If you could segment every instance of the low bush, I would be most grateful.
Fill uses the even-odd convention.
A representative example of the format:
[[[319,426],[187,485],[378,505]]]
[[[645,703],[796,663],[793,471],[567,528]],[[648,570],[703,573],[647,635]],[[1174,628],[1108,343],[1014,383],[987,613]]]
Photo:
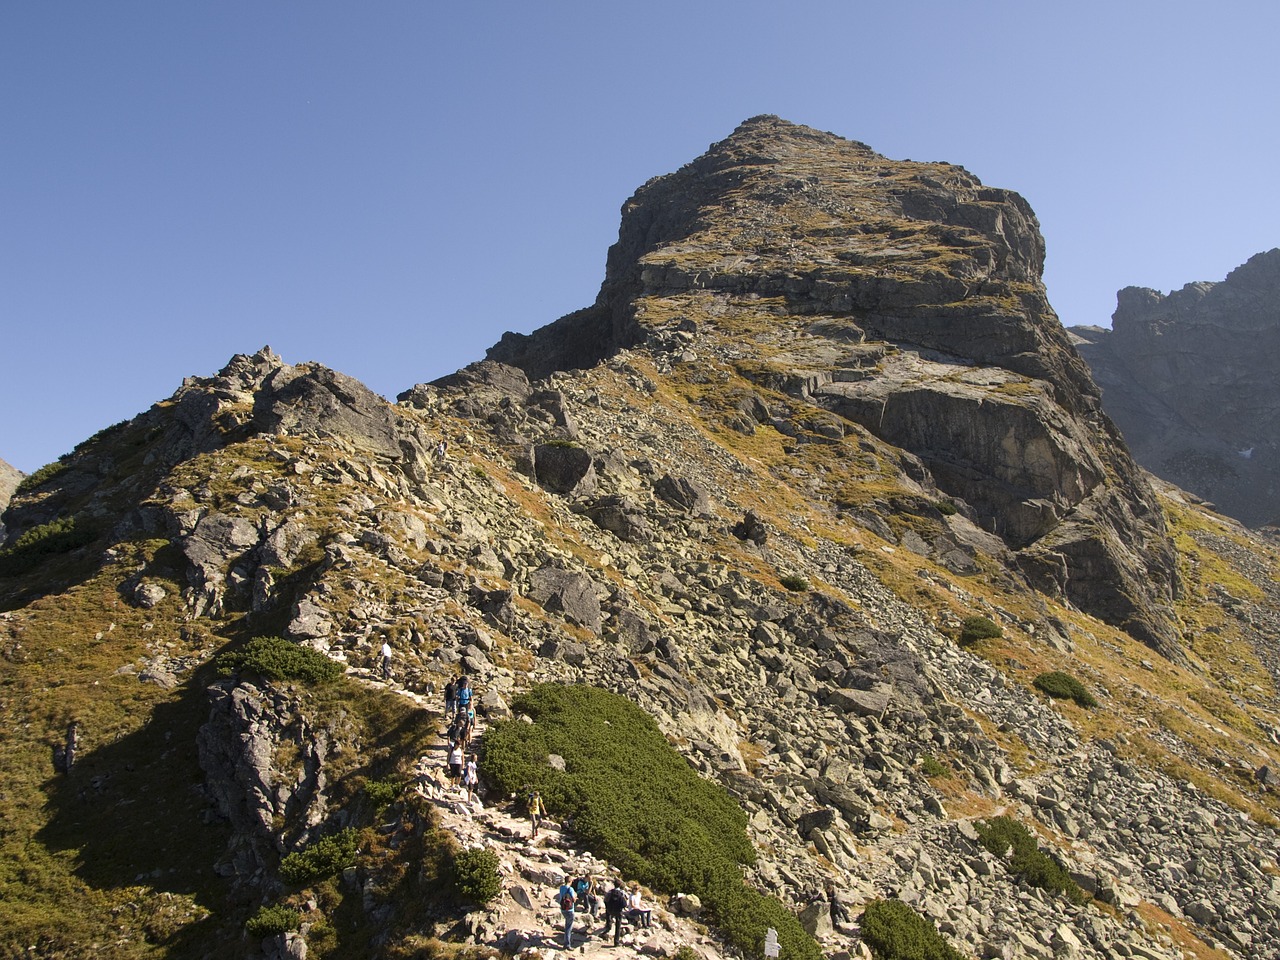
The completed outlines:
[[[319,652],[279,637],[256,637],[241,649],[219,657],[217,663],[219,669],[227,673],[242,671],[254,672],[268,679],[277,681],[298,680],[310,683],[327,683],[338,679],[344,672],[342,665]]]
[[[1040,674],[1032,681],[1035,687],[1054,699],[1070,699],[1082,707],[1088,709],[1098,706],[1098,702],[1078,679],[1064,672],[1054,671]]]
[[[97,533],[88,525],[77,521],[76,517],[63,517],[27,530],[18,536],[10,547],[0,551],[0,576],[18,576],[35,568],[47,557],[68,552],[92,542]]]
[[[492,850],[481,848],[460,851],[454,861],[455,886],[459,895],[466,901],[480,905],[485,905],[496,899],[502,890],[498,857]]]
[[[804,592],[809,590],[810,586],[808,582],[804,577],[796,575],[788,575],[780,578],[781,585],[789,591],[796,592]]]
[[[958,641],[963,645],[968,645],[983,639],[992,639],[1001,637],[1003,633],[1002,628],[987,617],[974,615],[964,619]]]
[[[538,789],[552,815],[569,822],[583,844],[633,878],[660,891],[697,893],[727,940],[748,957],[759,957],[768,927],[776,928],[784,955],[795,960],[818,960],[821,951],[790,911],[745,883],[741,865],[755,860],[743,811],[721,788],[702,778],[666,740],[651,717],[625,698],[590,686],[540,685],[513,703],[513,709],[533,719],[533,724],[511,721],[496,724],[487,731],[481,761],[486,780],[504,794]],[[547,761],[551,753],[565,758],[564,771],[553,769]]]
[[[975,822],[975,828],[984,847],[999,858],[1009,855],[1008,867],[1011,872],[1033,886],[1063,895],[1074,903],[1083,903],[1087,898],[1084,892],[1075,882],[1057,857],[1040,848],[1034,837],[1023,824],[1007,816],[999,816],[989,820]]]
[[[292,886],[303,886],[335,875],[355,863],[359,845],[359,834],[354,828],[347,828],[335,834],[322,838],[305,849],[285,856],[280,863],[279,872],[282,879]]]
[[[916,913],[911,907],[899,900],[873,900],[866,907],[861,920],[862,940],[870,947],[876,960],[963,960],[963,955],[940,934],[932,922]]]
[[[250,937],[257,939],[263,939],[298,929],[301,922],[301,914],[297,910],[278,904],[260,908],[257,913],[246,922],[245,928]]]
[[[958,513],[958,509],[952,500],[943,499],[936,502],[935,505],[939,512],[945,516],[951,516]]]
[[[23,495],[33,491],[65,470],[67,465],[65,462],[59,460],[44,465],[22,479],[16,487],[15,495]]]
[[[951,768],[931,755],[926,755],[921,758],[920,765],[921,771],[926,777],[935,778],[950,777],[953,772]]]
[[[367,781],[362,788],[365,796],[376,811],[381,811],[397,799],[403,790],[405,783],[401,778],[387,778],[387,779]]]

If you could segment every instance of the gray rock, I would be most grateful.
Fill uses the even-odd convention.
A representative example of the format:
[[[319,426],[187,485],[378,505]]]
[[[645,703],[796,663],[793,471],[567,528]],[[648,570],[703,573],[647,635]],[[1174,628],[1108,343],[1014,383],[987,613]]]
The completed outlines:
[[[596,489],[596,478],[592,455],[585,449],[575,445],[551,444],[539,444],[533,450],[533,472],[538,484],[549,491],[568,496],[588,496]]]
[[[598,635],[602,628],[602,613],[594,582],[584,575],[554,567],[544,567],[531,574],[528,596],[537,602],[547,611],[560,613],[569,621],[585,628]]]

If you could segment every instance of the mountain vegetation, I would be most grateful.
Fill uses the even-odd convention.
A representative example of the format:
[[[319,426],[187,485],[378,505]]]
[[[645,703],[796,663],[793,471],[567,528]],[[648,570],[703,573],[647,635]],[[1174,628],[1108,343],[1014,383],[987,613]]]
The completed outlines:
[[[649,181],[628,201],[597,302],[527,335],[507,334],[483,360],[389,402],[336,370],[286,362],[269,348],[240,356],[23,480],[5,512],[0,595],[0,946],[23,957],[537,957],[552,948],[564,924],[553,897],[567,873],[636,885],[653,909],[653,924],[626,923],[626,949],[685,960],[764,956],[774,941],[783,957],[1280,957],[1280,726],[1280,557],[1274,544],[1136,466],[1040,284],[1044,245],[1028,203],[949,164],[888,161],[865,146],[772,117],[756,117],[677,172]],[[482,783],[471,800],[444,768],[444,685],[462,672],[474,682]],[[551,821],[532,839],[522,797],[540,787]],[[615,950],[584,918],[582,947],[591,956]],[[391,679],[382,678],[382,643],[392,646]]]

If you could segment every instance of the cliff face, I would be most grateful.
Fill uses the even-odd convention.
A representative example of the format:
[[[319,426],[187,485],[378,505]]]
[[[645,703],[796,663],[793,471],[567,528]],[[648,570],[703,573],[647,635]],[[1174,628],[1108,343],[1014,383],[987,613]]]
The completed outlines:
[[[1279,796],[1280,554],[1133,470],[1038,287],[1040,241],[1026,204],[950,166],[893,164],[855,143],[761,117],[680,172],[645,185],[629,205],[598,303],[529,337],[508,337],[484,360],[389,403],[341,373],[260,351],[183,385],[143,414],[88,439],[13,498],[0,557],[0,758],[2,943],[34,944],[33,956],[81,957],[107,942],[117,958],[414,956],[477,947],[514,953],[552,941],[560,914],[549,902],[565,868],[609,870],[568,826],[530,845],[517,806],[493,790],[468,803],[440,772],[440,688],[462,670],[474,680],[484,722],[510,716],[514,698],[537,682],[583,683],[620,693],[648,712],[689,763],[741,805],[756,857],[747,879],[794,911],[830,956],[867,956],[856,927],[832,929],[819,893],[830,881],[853,910],[889,896],[935,922],[965,955],[1051,957],[1280,957]],[[979,842],[979,822],[1003,813],[1026,826],[1087,894],[1073,899],[1026,882],[1013,861]],[[451,849],[443,832],[500,858],[504,892],[485,908],[451,899],[438,866]],[[707,916],[627,934],[645,955],[729,956]],[[346,671],[328,687],[226,663],[260,638]],[[354,837],[333,875],[287,882],[282,859]],[[244,927],[261,905],[296,909],[301,929],[254,941]],[[1100,708],[1045,696],[1056,671],[1081,684]],[[674,890],[654,890],[658,910],[698,911]],[[1165,600],[1176,605],[1182,643],[1167,643]],[[384,635],[394,648],[392,684],[377,669]],[[613,951],[589,938],[588,960]],[[1188,572],[1174,592],[1174,559]]]
[[[761,387],[835,414],[842,430],[856,425],[921,459],[932,486],[1008,545],[1021,569],[1039,587],[1121,625],[1169,657],[1181,656],[1170,607],[1178,587],[1173,555],[1153,493],[1102,411],[1096,388],[1049,306],[1041,280],[1044,246],[1031,208],[1015,193],[987,187],[959,166],[890,161],[861,144],[770,117],[754,118],[679,172],[650,181],[625,204],[619,240],[610,250],[605,281],[595,305],[526,337],[508,334],[488,355],[534,375],[588,365],[615,349],[686,329],[698,351],[718,354]]]
[[[1120,290],[1111,332],[1097,327],[1071,328],[1079,349],[1102,388],[1105,409],[1120,428],[1136,459],[1152,472],[1210,501],[1228,515],[1254,527],[1280,520],[1280,394],[1274,365],[1280,353],[1280,248],[1254,256],[1219,283],[1193,283],[1165,296],[1150,289],[1131,287]]]
[[[0,460],[0,518],[24,475],[5,461]],[[2,522],[0,522],[0,541],[4,536],[5,530]]]

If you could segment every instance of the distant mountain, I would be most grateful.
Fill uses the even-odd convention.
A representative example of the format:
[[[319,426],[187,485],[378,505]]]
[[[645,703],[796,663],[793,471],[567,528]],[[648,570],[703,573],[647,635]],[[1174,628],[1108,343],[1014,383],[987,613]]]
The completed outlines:
[[[1221,511],[1254,528],[1280,520],[1280,248],[1256,255],[1218,283],[1194,282],[1166,296],[1146,288],[1129,287],[1120,291],[1111,329],[1073,326],[1070,331],[1103,392],[1103,406],[1116,423],[1138,462],[1154,473],[1210,501]]]
[[[1044,295],[1040,230],[1026,201],[949,164],[890,161],[863,145],[772,117],[755,117],[677,172],[649,181],[627,202],[597,302],[528,335],[507,334],[481,361],[388,402],[342,373],[259,349],[84,442],[29,482],[11,503],[0,568],[0,943],[41,958],[283,958],[544,956],[562,919],[552,899],[566,870],[647,882],[655,924],[626,934],[630,952],[689,960],[756,956],[773,926],[789,959],[919,955],[928,930],[969,957],[1280,958],[1280,726],[1280,553],[1136,467]],[[483,731],[514,721],[480,750],[481,802],[469,802],[443,771],[443,686],[462,671],[473,680]],[[647,759],[664,741],[716,788],[715,824],[689,822],[683,793]],[[541,784],[554,818],[534,843],[509,779]],[[621,694],[649,716],[593,707],[580,684]],[[660,801],[642,818],[621,799],[639,781]],[[826,885],[852,910],[854,922],[832,926]],[[585,960],[619,955],[591,930]],[[392,682],[380,673],[383,640],[392,647]],[[723,871],[732,833],[744,864]]]
[[[3,512],[7,507],[12,495],[23,478],[24,474],[4,461],[0,459],[0,541],[4,536]]]

